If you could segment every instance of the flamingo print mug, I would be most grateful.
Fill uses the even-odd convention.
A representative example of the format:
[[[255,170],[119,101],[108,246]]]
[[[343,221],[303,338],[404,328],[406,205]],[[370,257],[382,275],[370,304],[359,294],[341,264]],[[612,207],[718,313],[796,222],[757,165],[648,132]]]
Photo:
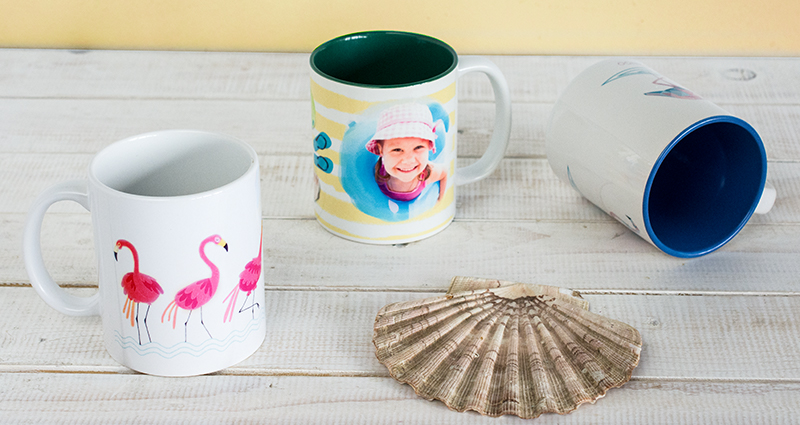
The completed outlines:
[[[139,372],[164,376],[186,376],[210,373],[233,365],[245,359],[259,348],[265,336],[264,287],[261,273],[262,239],[259,165],[256,153],[250,146],[232,137],[197,131],[175,130],[149,133],[128,138],[110,145],[96,155],[89,168],[88,180],[64,182],[48,189],[37,198],[30,212],[24,235],[24,259],[32,285],[50,306],[67,315],[101,315],[105,348],[116,361]],[[73,200],[91,212],[98,268],[99,292],[89,297],[79,297],[67,293],[54,282],[43,264],[40,242],[41,224],[48,206],[60,200]]]
[[[315,213],[319,223],[327,230],[346,239],[375,244],[399,244],[423,239],[441,231],[454,219],[456,187],[477,181],[491,174],[503,157],[509,138],[511,123],[511,112],[508,86],[499,68],[486,58],[471,56],[459,57],[450,46],[435,38],[415,33],[392,31],[370,31],[338,37],[317,47],[310,57],[315,180],[317,184]],[[491,141],[484,155],[477,162],[456,169],[457,107],[457,83],[460,77],[470,72],[481,72],[488,76],[495,94],[495,123]]]

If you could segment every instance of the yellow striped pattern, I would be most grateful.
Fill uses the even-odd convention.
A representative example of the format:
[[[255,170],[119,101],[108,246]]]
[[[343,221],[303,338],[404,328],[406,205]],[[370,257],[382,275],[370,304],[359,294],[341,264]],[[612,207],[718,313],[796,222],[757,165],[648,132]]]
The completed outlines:
[[[320,132],[325,132],[329,137],[337,139],[342,140],[347,129],[346,125],[338,123],[329,119],[317,111],[315,119],[315,131]]]
[[[311,79],[311,91],[313,100],[319,104],[343,113],[352,114],[359,114],[379,102],[369,102],[350,98],[343,95],[324,88]],[[424,96],[443,104],[445,104],[454,98],[456,94],[456,86],[454,82],[440,91]]]

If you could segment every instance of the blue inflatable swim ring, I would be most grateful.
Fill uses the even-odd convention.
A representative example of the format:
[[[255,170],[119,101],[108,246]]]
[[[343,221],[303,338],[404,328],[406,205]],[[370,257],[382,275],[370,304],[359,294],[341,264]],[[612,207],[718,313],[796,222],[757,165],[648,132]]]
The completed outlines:
[[[400,201],[389,198],[379,188],[374,176],[374,168],[380,158],[367,150],[365,146],[372,138],[376,131],[378,115],[387,105],[367,109],[358,122],[351,122],[343,138],[340,153],[340,178],[343,188],[358,209],[368,215],[390,222],[398,222],[413,218],[435,207],[439,193],[439,182],[427,186],[417,198],[411,201]],[[444,122],[444,128],[437,128],[435,144],[437,152],[429,154],[429,161],[434,162],[445,149],[446,133],[450,128],[448,115],[440,103],[428,104],[435,122],[440,119]]]

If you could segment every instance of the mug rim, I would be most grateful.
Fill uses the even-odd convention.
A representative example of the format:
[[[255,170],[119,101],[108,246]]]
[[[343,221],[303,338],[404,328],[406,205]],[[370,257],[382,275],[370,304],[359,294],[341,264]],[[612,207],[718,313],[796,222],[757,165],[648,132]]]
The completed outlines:
[[[679,258],[695,258],[712,252],[723,246],[736,236],[747,223],[755,211],[766,183],[767,171],[767,162],[766,151],[761,138],[752,126],[745,121],[737,117],[729,115],[718,115],[705,118],[692,124],[679,133],[663,150],[652,166],[644,190],[642,209],[645,229],[653,244],[666,253]],[[753,139],[759,152],[761,169],[758,194],[755,198],[737,226],[733,229],[723,238],[701,249],[691,250],[682,250],[669,246],[657,236],[652,226],[649,207],[652,185],[662,164],[673,149],[688,136],[703,127],[721,123],[733,124],[746,131]]]
[[[181,129],[172,129],[168,130],[159,130],[131,136],[114,142],[103,148],[93,157],[89,167],[89,181],[90,185],[114,196],[134,199],[144,201],[163,202],[177,200],[181,200],[204,197],[223,191],[228,187],[242,181],[253,173],[258,173],[259,167],[258,156],[253,147],[238,138],[228,135],[199,130]],[[116,147],[141,139],[156,137],[169,137],[175,135],[193,135],[210,137],[237,145],[250,157],[250,164],[239,176],[228,182],[209,189],[180,195],[146,195],[127,192],[113,187],[101,180],[97,173],[97,168],[100,161]]]
[[[313,72],[325,78],[348,86],[372,89],[384,89],[410,87],[435,81],[453,72],[458,67],[458,56],[454,49],[448,44],[441,40],[431,36],[423,34],[411,32],[394,30],[371,30],[351,33],[339,36],[329,40],[321,44],[314,49],[309,59],[309,63]],[[360,83],[335,77],[320,69],[317,65],[315,60],[320,53],[336,44],[347,42],[354,39],[372,37],[377,36],[394,36],[414,38],[443,48],[453,57],[450,66],[445,70],[433,76],[427,78],[406,83],[392,84],[376,84]]]

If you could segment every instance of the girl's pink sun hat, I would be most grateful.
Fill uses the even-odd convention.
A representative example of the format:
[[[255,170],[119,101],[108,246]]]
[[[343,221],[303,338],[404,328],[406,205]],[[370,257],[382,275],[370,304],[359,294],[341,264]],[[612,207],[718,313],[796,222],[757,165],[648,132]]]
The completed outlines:
[[[377,142],[383,140],[398,138],[415,137],[430,141],[431,152],[435,154],[436,129],[443,123],[441,119],[433,123],[432,115],[429,108],[425,105],[416,103],[407,103],[393,106],[381,112],[377,125],[376,133],[366,145],[366,149],[375,155],[380,155],[380,149]]]

